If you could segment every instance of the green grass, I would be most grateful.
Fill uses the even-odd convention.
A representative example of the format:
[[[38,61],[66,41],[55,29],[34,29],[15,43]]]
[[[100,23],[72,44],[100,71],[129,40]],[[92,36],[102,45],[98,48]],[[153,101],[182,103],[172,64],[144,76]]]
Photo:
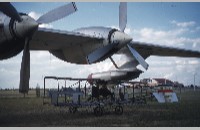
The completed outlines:
[[[177,127],[175,126],[183,127],[187,126],[188,127],[200,127],[200,91],[193,92],[193,90],[187,90],[177,94],[180,99],[179,103],[173,103],[161,104],[154,102],[148,101],[148,105],[140,105],[124,106],[124,112],[121,116],[116,115],[112,112],[105,114],[101,117],[95,117],[93,113],[91,112],[88,113],[82,109],[76,113],[72,114],[68,112],[68,108],[64,107],[57,107],[50,105],[43,105],[43,99],[34,96],[34,91],[30,92],[33,93],[24,98],[15,91],[14,96],[12,91],[0,91],[0,127],[8,126],[7,127],[13,126],[17,127],[22,126],[34,127],[45,126],[53,126],[57,127],[68,126],[89,126],[87,127],[96,126],[100,127],[103,126],[107,127],[112,126],[119,126],[140,127],[159,126],[166,127],[170,126]]]

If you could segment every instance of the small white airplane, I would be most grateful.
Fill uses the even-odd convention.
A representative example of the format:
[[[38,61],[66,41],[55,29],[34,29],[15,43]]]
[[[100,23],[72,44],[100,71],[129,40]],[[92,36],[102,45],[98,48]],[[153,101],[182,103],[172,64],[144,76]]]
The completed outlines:
[[[46,50],[48,51],[58,58],[65,61],[78,64],[90,64],[102,61],[108,58],[110,58],[117,70],[109,71],[90,75],[90,78],[96,78],[104,80],[108,80],[131,79],[138,77],[142,71],[137,68],[137,65],[142,65],[146,70],[150,66],[146,63],[145,59],[151,55],[168,56],[191,57],[200,57],[200,52],[169,47],[153,45],[145,43],[141,43],[133,40],[130,36],[124,33],[126,27],[127,19],[127,3],[120,3],[119,10],[119,26],[120,30],[106,27],[89,27],[77,29],[73,31],[65,31],[43,28],[38,28],[39,24],[45,23],[49,23],[60,19],[73,13],[77,10],[75,3],[71,3],[60,7],[53,10],[43,15],[37,20],[35,20],[26,14],[22,13],[18,13],[16,9],[9,3],[1,2],[0,5],[0,16],[0,60],[8,59],[9,58],[15,56],[23,50],[22,63],[21,61],[20,80],[19,91],[23,93],[27,93],[29,89],[30,67],[30,50]],[[122,65],[118,66],[112,58],[113,54],[118,54],[125,55],[128,61]]]

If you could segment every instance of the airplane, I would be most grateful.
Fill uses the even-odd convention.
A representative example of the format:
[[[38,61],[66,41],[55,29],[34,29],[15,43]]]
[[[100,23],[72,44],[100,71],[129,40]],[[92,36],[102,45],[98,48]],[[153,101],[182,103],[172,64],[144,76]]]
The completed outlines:
[[[182,49],[163,46],[149,44],[147,43],[141,43],[132,39],[129,35],[124,32],[127,22],[127,3],[121,2],[119,6],[119,29],[112,28],[108,27],[97,27],[93,26],[89,27],[84,27],[77,29],[73,31],[64,31],[52,29],[44,28],[38,28],[39,24],[46,23],[50,23],[65,17],[73,13],[77,10],[75,3],[71,3],[57,8],[44,14],[37,20],[35,20],[26,14],[22,13],[18,13],[11,3],[1,2],[0,7],[1,15],[5,16],[0,21],[0,60],[8,59],[15,56],[23,50],[22,62],[21,63],[20,77],[19,92],[24,93],[28,93],[29,88],[30,68],[30,50],[44,50],[48,51],[55,56],[60,59],[67,62],[78,64],[91,64],[99,62],[109,58],[117,70],[111,70],[106,72],[102,72],[96,75],[95,77],[93,73],[90,77],[91,79],[96,78],[106,80],[133,79],[139,76],[143,72],[137,68],[139,64],[147,70],[149,65],[145,60],[147,58],[151,55],[164,56],[193,57],[200,58],[200,52],[196,51]],[[127,62],[122,65],[117,65],[112,57],[112,56],[116,54],[120,54],[126,56]]]

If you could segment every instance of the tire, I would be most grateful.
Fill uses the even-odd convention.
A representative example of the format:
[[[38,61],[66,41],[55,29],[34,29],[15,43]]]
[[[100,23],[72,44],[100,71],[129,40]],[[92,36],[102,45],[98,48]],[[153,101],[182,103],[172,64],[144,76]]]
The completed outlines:
[[[120,115],[124,114],[123,113],[123,107],[121,106],[116,106],[115,109],[115,114]]]

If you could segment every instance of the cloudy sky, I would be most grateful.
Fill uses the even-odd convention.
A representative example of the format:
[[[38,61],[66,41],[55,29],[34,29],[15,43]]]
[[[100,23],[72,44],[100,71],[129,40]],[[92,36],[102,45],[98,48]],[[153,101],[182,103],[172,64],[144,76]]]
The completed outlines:
[[[133,40],[159,45],[171,46],[175,47],[200,51],[200,3],[165,3],[161,2],[153,3],[137,2],[127,3],[128,7],[127,16],[128,16],[127,25],[125,32],[132,36]],[[113,65],[109,60],[99,63],[91,65],[78,65],[65,62],[54,57],[53,55],[46,51],[31,51],[30,63],[30,87],[34,87],[38,84],[43,88],[43,80],[44,76],[50,75],[66,77],[75,77],[86,78],[91,73],[108,70]],[[90,3],[84,2],[82,3],[76,2],[78,10],[77,12],[63,19],[50,24],[42,25],[42,27],[71,31],[75,30],[76,28],[92,26],[99,26],[114,27],[118,28],[118,12],[119,3],[113,3],[105,2],[107,3],[98,2]],[[194,83],[194,75],[196,72],[196,84],[200,85],[200,60],[196,58],[159,57],[152,56],[146,60],[149,64],[149,69],[142,74],[140,76],[137,80],[144,78],[167,78],[171,80],[177,80],[186,85]],[[21,65],[22,53],[21,53],[14,57],[6,60],[0,61],[0,88],[18,88],[19,84],[20,67]],[[55,2],[46,3],[32,2],[25,3],[21,2],[12,3],[19,12],[23,12],[28,14],[32,17],[36,19],[46,12],[50,10],[67,3]],[[139,68],[143,69],[139,65]]]

